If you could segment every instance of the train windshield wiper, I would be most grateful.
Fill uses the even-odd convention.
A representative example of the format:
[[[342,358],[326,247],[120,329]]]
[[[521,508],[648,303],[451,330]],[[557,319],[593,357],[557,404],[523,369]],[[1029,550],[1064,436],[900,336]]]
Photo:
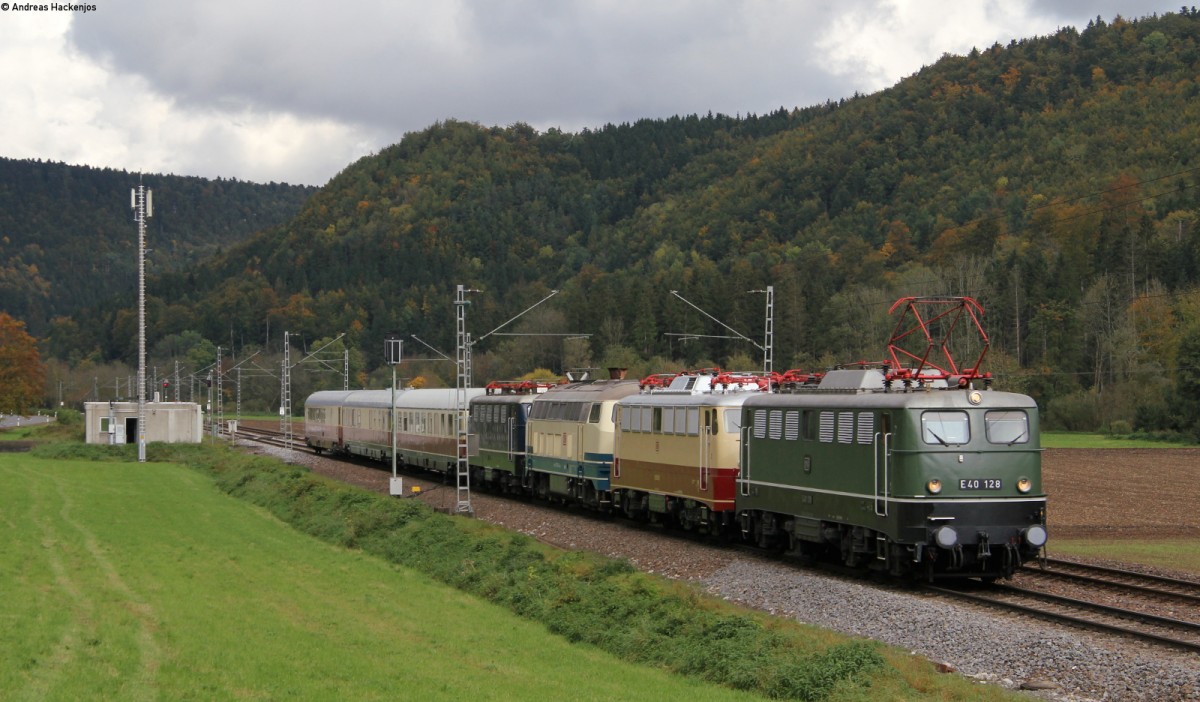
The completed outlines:
[[[1026,437],[1028,433],[1028,428],[1026,428],[1015,438],[1006,445],[1011,446],[1020,441]]]
[[[926,427],[926,432],[934,438],[938,442],[945,447],[949,447],[949,444],[936,433],[930,429]]]

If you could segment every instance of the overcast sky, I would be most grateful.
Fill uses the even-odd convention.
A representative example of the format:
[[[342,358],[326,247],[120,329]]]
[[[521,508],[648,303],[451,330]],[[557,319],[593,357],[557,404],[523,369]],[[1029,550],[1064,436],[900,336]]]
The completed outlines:
[[[571,132],[624,121],[696,113],[747,114],[797,107],[884,89],[948,53],[959,54],[1013,39],[1051,34],[1064,25],[1083,29],[1090,18],[1138,17],[1177,10],[1180,0],[479,0],[272,0],[153,2],[142,0],[82,0],[87,11],[64,11],[5,0],[0,1],[0,157],[39,159],[136,171],[322,185],[345,166],[439,120],[452,118],[496,126],[524,122],[542,131],[555,127]]]

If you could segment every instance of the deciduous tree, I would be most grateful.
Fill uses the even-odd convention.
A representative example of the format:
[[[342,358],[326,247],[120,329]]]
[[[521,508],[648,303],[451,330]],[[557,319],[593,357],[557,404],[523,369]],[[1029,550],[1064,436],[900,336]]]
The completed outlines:
[[[24,322],[15,319],[5,312],[0,312],[0,411],[7,413],[25,413],[40,404],[45,377],[45,367],[41,361],[34,338],[26,332]]]

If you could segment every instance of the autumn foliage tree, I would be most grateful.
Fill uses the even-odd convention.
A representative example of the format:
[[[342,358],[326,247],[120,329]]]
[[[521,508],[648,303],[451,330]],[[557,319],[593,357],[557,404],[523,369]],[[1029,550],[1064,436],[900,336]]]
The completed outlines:
[[[24,322],[12,318],[8,313],[0,312],[0,411],[7,413],[25,413],[40,404],[45,378],[45,367],[41,361],[34,338],[26,332]]]

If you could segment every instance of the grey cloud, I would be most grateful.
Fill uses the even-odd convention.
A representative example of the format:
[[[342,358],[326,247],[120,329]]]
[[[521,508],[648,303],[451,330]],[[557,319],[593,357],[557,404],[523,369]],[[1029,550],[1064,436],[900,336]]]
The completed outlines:
[[[332,119],[374,129],[406,131],[449,117],[501,124],[514,122],[584,124],[705,111],[746,112],[804,105],[840,95],[833,77],[819,70],[811,54],[811,38],[827,21],[828,10],[797,9],[794,3],[665,2],[659,3],[600,2],[584,3],[528,0],[524,2],[403,3],[373,2],[338,5],[297,2],[249,3],[234,14],[226,4],[106,3],[105,12],[74,26],[71,37],[76,47],[119,71],[143,76],[154,89],[188,107],[289,112],[300,116]]]

